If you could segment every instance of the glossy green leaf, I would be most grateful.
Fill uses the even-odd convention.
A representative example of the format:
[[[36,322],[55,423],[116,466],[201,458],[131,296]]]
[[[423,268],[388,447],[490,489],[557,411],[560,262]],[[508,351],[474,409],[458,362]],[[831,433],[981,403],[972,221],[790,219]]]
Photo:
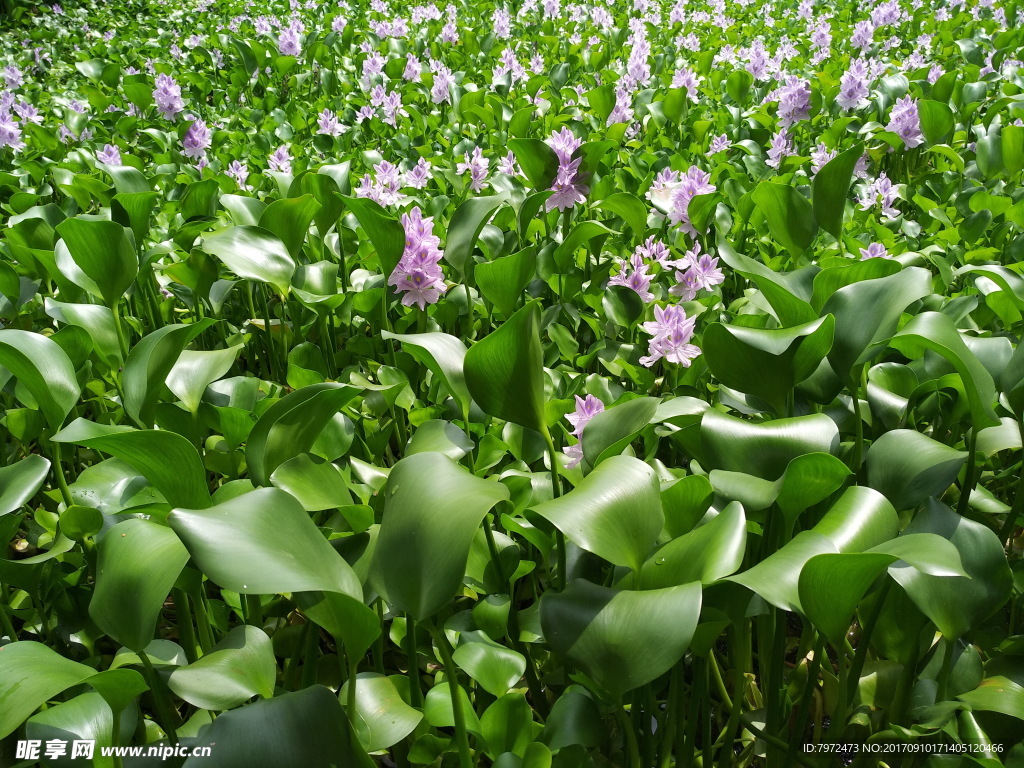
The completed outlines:
[[[360,226],[367,234],[380,263],[384,277],[388,279],[401,259],[405,247],[406,237],[404,228],[400,220],[390,214],[377,203],[369,199],[354,197],[342,197],[346,207],[351,211],[358,221]]]
[[[142,519],[130,519],[111,527],[99,542],[95,589],[89,607],[89,616],[102,630],[121,644],[137,652],[145,649],[154,638],[162,606],[189,557],[187,550],[170,529]]]
[[[250,768],[255,765],[292,765],[315,766],[342,765],[348,768],[372,768],[374,764],[361,747],[335,694],[323,686],[315,685],[295,692],[291,692],[222,714],[201,735],[202,743],[214,744],[216,768]],[[184,762],[185,768],[199,768],[210,763],[211,757],[192,757]]]
[[[249,434],[246,447],[246,459],[252,481],[258,485],[267,485],[273,472],[283,463],[310,450],[327,424],[359,391],[352,387],[334,383],[324,383],[304,387],[291,393],[269,407],[261,416]]]
[[[453,654],[454,663],[485,690],[495,696],[504,696],[522,678],[526,668],[526,658],[519,653],[495,642],[482,633],[463,632],[459,644]]]
[[[959,551],[966,577],[938,577],[925,574],[910,568],[893,567],[890,574],[906,591],[911,600],[939,629],[948,639],[961,636],[998,610],[1009,598],[1012,586],[1011,572],[998,536],[983,524],[961,517],[943,504],[932,499],[927,502],[925,509],[917,514],[905,530],[904,535],[915,533],[933,533],[949,540]]]
[[[96,670],[65,658],[42,643],[31,641],[22,641],[0,646],[0,738],[5,738],[12,733],[40,706],[67,689],[80,684],[96,674]]]
[[[192,325],[168,325],[150,333],[131,348],[122,375],[125,412],[140,426],[153,427],[153,411],[167,377],[182,351],[192,338],[210,324],[199,323]]]
[[[540,337],[540,306],[533,300],[514,314],[497,329],[471,347],[465,356],[464,371],[468,391],[483,411],[493,416],[546,434],[543,353]]]
[[[923,356],[926,349],[941,356],[960,374],[969,399],[974,429],[980,429],[998,425],[999,420],[994,410],[996,399],[995,385],[992,376],[968,347],[959,331],[949,317],[939,312],[924,312],[916,316],[893,336],[888,344],[912,359]]]
[[[493,303],[502,314],[508,317],[515,311],[515,306],[523,295],[523,291],[536,275],[537,263],[536,250],[532,246],[489,262],[477,264],[474,271],[475,280],[483,296]]]
[[[175,669],[168,678],[168,687],[178,696],[194,706],[211,710],[223,710],[239,706],[257,695],[269,700],[273,695],[277,669],[271,640],[261,629],[248,625],[240,625],[232,629],[213,650],[192,663]]]
[[[624,693],[650,682],[666,672],[680,660],[688,647],[697,623],[701,606],[701,589],[698,583],[647,591],[616,591],[580,579],[572,581],[562,593],[546,592],[541,599],[541,619],[545,639],[556,653],[576,665],[598,684],[611,701],[618,701]]]
[[[602,461],[623,451],[636,436],[655,418],[660,400],[652,397],[641,397],[621,403],[598,414],[588,422],[581,439],[584,456],[588,463],[595,467]]]
[[[368,752],[375,752],[388,748],[402,740],[413,731],[423,718],[423,714],[409,706],[402,697],[392,679],[377,673],[366,672],[357,675],[356,694],[356,713],[355,728],[364,749]],[[350,683],[346,681],[341,690],[340,697],[343,702],[347,700],[348,687]]]
[[[868,484],[883,493],[900,510],[914,508],[931,496],[938,497],[952,484],[968,459],[966,452],[958,451],[914,430],[892,430],[880,436],[872,445],[867,454]]]
[[[202,351],[183,350],[166,377],[167,386],[193,414],[197,413],[204,393],[210,384],[226,375],[233,365],[241,350],[241,345],[218,350]]]
[[[381,527],[371,566],[371,583],[394,607],[420,619],[429,618],[447,604],[460,588],[473,539],[485,515],[496,505],[510,498],[506,485],[475,477],[447,457],[437,453],[420,453],[401,459],[391,470],[384,493],[384,509]]]
[[[122,359],[120,345],[117,335],[114,316],[110,308],[97,304],[77,304],[65,303],[46,298],[44,303],[46,314],[59,322],[81,327],[88,333],[99,356],[111,369],[116,370],[122,365]]]
[[[881,351],[871,345],[891,336],[903,311],[911,304],[931,293],[931,273],[918,267],[910,267],[888,277],[861,281],[837,290],[825,303],[821,314],[834,314],[836,322],[834,342],[828,358],[833,370],[841,378],[849,377],[851,368],[876,356]]]
[[[640,586],[644,589],[654,589],[696,582],[708,584],[730,575],[741,567],[746,545],[746,517],[740,504],[732,502],[722,512],[700,527],[671,541],[656,552],[644,563],[640,578]]]
[[[139,266],[138,259],[122,225],[112,221],[88,221],[78,218],[70,218],[62,222],[56,228],[75,264],[87,277],[90,283],[81,286],[92,292],[108,306],[113,306],[132,284],[138,274]],[[74,281],[74,275],[67,276]]]
[[[556,175],[559,163],[556,154],[546,143],[538,139],[530,138],[513,138],[508,141],[508,146],[515,156],[518,163],[534,190],[546,190],[551,187]]]
[[[320,457],[303,453],[279,465],[271,475],[270,480],[271,484],[295,497],[307,511],[318,511],[337,508],[351,503],[352,499],[347,486],[336,465]]]
[[[259,219],[258,226],[277,236],[284,244],[291,258],[297,261],[301,253],[310,225],[321,206],[312,195],[307,194],[299,197],[277,200],[266,207]]]
[[[752,199],[764,214],[773,237],[795,257],[800,255],[814,240],[818,227],[811,203],[798,190],[791,186],[769,182],[761,182],[752,193]]]
[[[394,339],[402,343],[404,349],[411,354],[444,382],[447,389],[459,404],[464,413],[468,411],[471,400],[464,373],[464,367],[467,351],[464,343],[458,338],[448,334],[436,332],[415,334],[395,334],[384,330],[381,335],[386,339]]]
[[[856,144],[829,161],[814,175],[812,185],[812,200],[814,216],[821,227],[838,239],[842,236],[843,221],[850,187],[855,166],[863,154],[864,148],[862,144]]]
[[[210,499],[205,470],[194,445],[177,433],[161,430],[137,430],[130,427],[98,424],[79,418],[52,437],[55,442],[70,443],[96,449],[117,457],[130,465],[157,488],[171,505],[183,504],[201,508],[209,505]]]
[[[662,529],[664,523],[656,474],[648,465],[632,456],[614,456],[601,463],[572,490],[564,495],[532,507],[534,512],[547,520],[578,546],[612,563],[639,571]]]
[[[633,242],[638,243],[643,237],[646,231],[648,210],[646,205],[635,195],[625,192],[616,192],[591,207],[597,210],[607,211],[620,217],[631,229]]]
[[[280,295],[285,295],[289,292],[292,278],[296,265],[286,246],[277,235],[259,226],[234,226],[202,240],[201,249],[220,259],[231,271],[242,278],[268,284]]]
[[[1024,714],[1024,687],[1014,681],[1002,676],[996,676],[985,679],[975,690],[960,694],[957,698],[969,705],[972,710],[979,711],[998,712],[1020,720]]]
[[[703,354],[712,373],[726,386],[757,397],[769,404],[778,416],[785,414],[787,400],[794,387],[812,374],[832,347],[835,321],[829,314],[817,320],[792,328],[770,330],[712,323],[705,328],[703,339]]]
[[[198,568],[222,587],[241,594],[267,594],[314,591],[336,592],[362,601],[362,587],[351,568],[320,533],[299,502],[288,494],[275,488],[261,488],[205,509],[174,509],[168,517],[168,523],[187,548]]]
[[[50,467],[50,462],[41,456],[32,454],[25,458],[0,468],[0,516],[7,515],[20,509],[35,495],[45,481]]]
[[[507,200],[503,194],[471,198],[462,203],[453,214],[449,223],[445,242],[444,261],[451,265],[460,275],[467,277],[472,263],[472,255],[481,231],[497,210]]]
[[[58,429],[78,401],[80,389],[74,367],[64,350],[54,341],[46,336],[18,329],[2,329],[0,333],[0,364],[7,368],[30,393],[38,405],[51,429]]]

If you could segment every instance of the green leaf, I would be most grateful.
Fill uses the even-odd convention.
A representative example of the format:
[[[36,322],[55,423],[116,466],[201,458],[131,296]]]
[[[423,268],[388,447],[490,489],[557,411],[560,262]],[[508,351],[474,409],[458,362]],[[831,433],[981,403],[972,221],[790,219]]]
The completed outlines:
[[[141,427],[153,427],[153,412],[167,377],[184,348],[194,336],[209,326],[213,321],[188,325],[168,325],[148,334],[130,350],[122,376],[125,412]]]
[[[620,217],[632,230],[632,241],[638,244],[646,232],[648,211],[646,205],[635,195],[625,192],[616,192],[606,198],[599,203],[592,206],[593,209],[607,211]]]
[[[471,347],[467,353],[464,363],[465,378],[469,393],[485,413],[490,415],[546,434],[543,353],[540,337],[540,306],[535,299],[515,313],[497,329]]]
[[[661,399],[650,397],[640,397],[622,403],[595,415],[587,424],[581,439],[584,456],[588,464],[594,467],[606,459],[622,452],[655,418]]]
[[[934,533],[950,541],[959,551],[966,577],[935,577],[910,568],[893,567],[889,573],[904,589],[913,602],[938,628],[948,639],[959,637],[977,626],[1005,604],[1011,595],[1012,575],[999,537],[985,525],[962,517],[937,500],[930,499],[923,510],[916,515],[905,530],[904,535],[915,533]]]
[[[385,281],[391,275],[401,258],[405,249],[406,237],[404,228],[400,220],[390,214],[376,202],[371,199],[339,196],[358,221],[361,227],[367,234],[380,263]]]
[[[248,435],[246,447],[246,460],[252,482],[257,485],[268,485],[271,475],[280,465],[302,453],[309,452],[326,425],[358,391],[355,387],[334,383],[324,383],[304,387],[289,394],[265,410]]]
[[[572,490],[563,496],[546,501],[532,508],[533,512],[547,520],[581,548],[615,564],[639,571],[652,548],[665,522],[661,508],[660,491],[654,470],[638,459],[626,456],[614,456],[601,463]]]
[[[1004,164],[1008,173],[1012,176],[1024,169],[1024,127],[1017,125],[1004,125],[1001,130],[1002,144],[1001,149]]]
[[[418,619],[427,619],[445,606],[459,590],[465,572],[471,545],[483,518],[498,503],[509,500],[509,491],[505,485],[475,477],[447,457],[437,453],[419,453],[402,459],[391,469],[384,492],[384,510],[378,539],[373,555],[370,580],[376,590],[392,605]]]
[[[640,584],[643,589],[653,589],[679,585],[697,581],[703,584],[709,584],[732,574],[742,565],[746,542],[746,517],[741,504],[733,502],[708,522],[692,531],[673,540],[657,551],[644,563],[641,573]]]
[[[126,462],[156,487],[171,505],[183,504],[195,507],[207,507],[211,501],[205,471],[195,446],[178,433],[160,430],[137,430],[130,427],[98,424],[80,417],[52,437],[55,442],[76,444],[106,452]]]
[[[973,711],[982,711],[997,712],[1020,720],[1024,711],[1024,687],[1014,681],[1002,676],[994,676],[986,679],[974,690],[960,695],[956,697],[970,706]]]
[[[545,592],[540,603],[541,622],[545,638],[556,654],[569,660],[595,681],[610,701],[619,702],[623,693],[649,683],[673,667],[683,656],[692,638],[701,609],[701,586],[697,583],[648,591],[616,591],[577,578],[561,593]]]
[[[467,352],[464,344],[459,338],[445,333],[435,332],[412,334],[395,334],[385,330],[381,334],[384,339],[395,339],[402,343],[403,348],[429,369],[433,375],[441,379],[452,396],[459,404],[463,414],[468,413],[471,401],[464,374],[464,364]]]
[[[871,445],[866,458],[869,485],[883,493],[898,510],[912,509],[924,502],[930,496],[938,497],[952,484],[967,461],[967,453],[950,447],[914,430],[897,429],[884,433]]]
[[[284,297],[289,291],[296,264],[285,245],[278,236],[267,230],[257,226],[234,226],[211,236],[203,238],[200,247],[206,252],[217,257],[233,272],[242,278],[268,284]]]
[[[763,211],[772,236],[795,257],[799,255],[811,245],[817,232],[817,225],[811,203],[793,187],[771,182],[761,182],[752,193],[753,202]]]
[[[99,628],[122,645],[136,652],[144,650],[154,638],[162,606],[189,557],[188,552],[170,529],[142,519],[129,519],[110,528],[99,542],[95,589],[89,607],[89,615]]]
[[[31,641],[19,641],[0,646],[0,738],[5,738],[12,733],[40,706],[67,689],[80,684],[96,674],[96,670],[65,658],[42,643]]]
[[[44,483],[50,468],[50,462],[45,458],[36,454],[32,454],[0,469],[0,517],[16,511],[28,503]]]
[[[120,345],[118,340],[113,313],[110,308],[97,304],[74,304],[59,302],[48,297],[43,301],[47,315],[62,323],[77,326],[84,329],[89,334],[99,358],[111,369],[116,370],[122,365]]]
[[[417,453],[434,452],[443,454],[457,461],[472,451],[475,445],[465,432],[455,425],[444,420],[434,419],[420,424],[415,430],[405,450],[405,456]]]
[[[530,138],[513,138],[508,141],[508,146],[515,156],[520,167],[530,182],[533,189],[539,191],[549,189],[554,181],[558,168],[558,158],[552,149],[542,140]]]
[[[710,371],[727,387],[755,396],[768,403],[777,415],[785,415],[789,396],[796,385],[811,376],[832,347],[835,321],[831,316],[827,315],[812,322],[792,328],[772,330],[714,323],[707,326],[704,332],[702,348]]]
[[[781,324],[788,327],[812,322],[818,315],[810,305],[811,295],[810,281],[819,270],[815,267],[791,273],[782,273],[776,272],[760,262],[738,253],[721,238],[718,243],[718,252],[721,259],[731,268],[756,284],[770,304]]]
[[[38,405],[51,429],[59,429],[78,401],[80,390],[74,367],[64,350],[53,340],[40,334],[16,329],[2,329],[0,333],[0,364],[9,370],[30,393]]]
[[[463,632],[460,636],[460,642],[453,655],[453,661],[485,690],[497,697],[504,696],[522,678],[526,668],[526,660],[523,655],[495,642],[480,632]]]
[[[391,678],[377,673],[366,672],[357,674],[355,717],[355,727],[363,747],[368,752],[378,752],[394,745],[410,734],[423,719],[423,714],[408,705]],[[340,700],[346,700],[350,681],[346,681],[340,692]]]
[[[362,586],[351,568],[326,540],[295,498],[277,488],[261,488],[205,509],[174,509],[168,517],[168,523],[184,544],[198,567],[219,586],[241,594],[267,594],[318,591],[336,592],[362,601]]]
[[[875,580],[897,561],[903,561],[907,566],[942,577],[957,576],[963,574],[959,554],[955,547],[943,538],[932,534],[909,534],[877,546],[864,553],[821,554],[811,558],[801,570],[799,578],[799,592],[802,609],[815,626],[827,636],[832,643],[841,644],[850,628],[854,611]]]
[[[996,398],[995,384],[991,375],[967,346],[962,335],[948,316],[939,312],[923,312],[913,318],[891,338],[888,345],[912,359],[922,357],[926,350],[936,353],[945,359],[961,377],[970,403],[973,427],[979,429],[999,425],[999,420],[994,409]]]
[[[572,256],[578,249],[595,238],[612,235],[616,236],[620,234],[600,223],[592,221],[584,221],[577,224],[570,232],[563,242],[555,248],[554,259],[555,263],[564,271],[570,268]]]
[[[256,765],[283,765],[325,766],[329,763],[350,768],[373,768],[374,763],[364,752],[335,694],[323,686],[316,685],[294,692],[290,692],[221,714],[202,735],[203,743],[214,744],[216,768],[250,768]],[[202,768],[204,762],[209,764],[211,757],[193,757],[185,761],[185,768]]]
[[[347,486],[336,465],[320,457],[302,453],[277,467],[270,477],[272,485],[294,496],[303,506],[306,511],[319,511],[338,508],[353,503]]]
[[[458,273],[466,278],[473,263],[472,256],[474,248],[482,230],[497,210],[507,199],[504,194],[472,198],[462,203],[452,216],[448,226],[444,251],[444,260],[455,268]]]
[[[955,126],[955,117],[951,108],[946,103],[928,99],[918,99],[917,104],[920,120],[921,131],[929,144],[943,144],[951,135]]]
[[[166,378],[166,383],[171,392],[175,394],[191,413],[197,414],[203,395],[210,384],[226,375],[234,363],[243,346],[239,345],[218,350],[200,351],[183,350],[180,354]]]
[[[88,221],[78,218],[71,218],[63,221],[56,228],[75,264],[88,279],[84,285],[75,280],[75,276],[68,273],[68,277],[99,298],[109,307],[117,303],[138,275],[139,264],[138,259],[122,225],[112,221]]]
[[[117,223],[132,230],[137,245],[143,243],[149,231],[149,222],[151,214],[159,199],[159,195],[154,192],[135,192],[115,195],[111,202],[111,209],[112,219]]]
[[[877,342],[889,338],[895,330],[901,314],[910,304],[931,294],[931,273],[919,267],[910,267],[888,277],[861,281],[837,290],[825,303],[821,314],[834,314],[836,322],[834,342],[828,358],[834,372],[842,379],[848,378],[852,368],[875,357],[881,351],[871,346]]]
[[[855,166],[865,151],[863,145],[859,143],[844,151],[828,162],[814,175],[812,186],[813,213],[820,226],[839,240],[842,236],[844,215]]]
[[[804,454],[817,452],[835,454],[838,448],[840,435],[834,421],[823,414],[819,414],[755,423],[727,415],[713,409],[705,412],[701,422],[700,431],[705,469],[717,468],[729,471],[746,473],[768,480],[779,479],[793,459]]]
[[[240,625],[230,630],[214,649],[189,665],[177,668],[170,674],[167,683],[172,692],[194,706],[210,710],[225,710],[241,705],[257,695],[266,699],[273,698],[277,667],[271,640],[261,629],[248,625]]]
[[[296,261],[301,253],[310,225],[321,206],[311,194],[306,194],[299,197],[283,199],[272,202],[261,214],[258,226],[276,235],[284,244],[291,258]]]
[[[515,253],[487,262],[477,264],[474,270],[475,280],[483,296],[493,303],[502,314],[508,317],[515,311],[515,307],[522,295],[524,290],[535,277],[537,265],[536,248],[528,247]]]

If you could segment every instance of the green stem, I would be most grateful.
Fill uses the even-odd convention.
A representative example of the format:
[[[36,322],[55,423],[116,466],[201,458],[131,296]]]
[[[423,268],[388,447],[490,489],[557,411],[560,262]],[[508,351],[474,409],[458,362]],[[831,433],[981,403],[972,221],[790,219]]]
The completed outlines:
[[[423,706],[423,697],[420,685],[417,648],[415,635],[416,621],[412,616],[407,614],[406,619],[406,635],[404,639],[410,685],[410,703],[415,709]]]
[[[57,482],[65,505],[69,507],[74,503],[68,485],[62,462],[62,444],[58,442],[51,442],[53,454],[53,461]]]
[[[854,454],[851,469],[857,476],[860,472],[861,464],[863,453],[864,434],[863,429],[863,422],[860,410],[860,400],[859,396],[860,388],[860,384],[863,366],[851,375],[851,381],[849,385],[852,399],[853,407],[855,431],[855,437]]]
[[[659,721],[659,731],[663,732],[658,768],[671,768],[678,719],[677,714],[680,708],[682,680],[682,664],[680,663],[670,672],[668,702],[664,721]]]
[[[0,627],[12,643],[18,641],[17,634],[7,613],[6,597],[5,592],[5,586],[0,582]]]
[[[348,678],[347,703],[347,709],[349,717],[355,728],[357,722],[356,699],[357,686],[358,664],[358,660],[353,653],[347,653],[349,665]]]
[[[838,693],[836,707],[833,713],[829,729],[829,742],[838,744],[845,731],[848,708],[849,692],[849,669],[850,663],[843,644],[833,644],[836,654],[838,665]]]
[[[694,758],[699,706],[704,703],[706,690],[705,689],[706,678],[701,667],[704,662],[700,657],[695,657],[693,663],[693,684],[690,689],[689,696],[686,702],[685,715],[681,711],[680,715],[684,717],[683,740],[680,745],[676,757],[676,766],[683,768],[692,768]],[[683,668],[680,662],[678,674],[682,685]]]
[[[244,594],[243,601],[244,611],[248,624],[262,629],[263,625],[263,620],[261,600],[261,596],[257,594]]]
[[[200,647],[204,654],[210,652],[215,644],[213,633],[203,592],[202,584],[200,585],[198,593],[192,597],[195,608],[195,615]]]
[[[825,639],[822,635],[815,633],[813,657],[808,670],[808,677],[799,703],[795,722],[798,730],[790,738],[784,764],[785,768],[789,768],[796,759],[796,751],[803,738],[806,728],[806,723],[812,699],[817,686],[820,670],[821,660],[825,653]]]
[[[640,760],[639,747],[634,729],[622,706],[617,706],[615,711],[619,726],[622,731],[625,742],[625,750],[627,757],[627,765],[631,768],[640,768],[641,764]]]
[[[179,639],[182,645],[189,663],[195,662],[202,653],[197,653],[198,647],[187,596],[183,589],[175,588],[171,591],[174,604],[176,625]]]
[[[172,712],[174,711],[169,700],[166,687],[155,670],[147,654],[143,651],[139,651],[138,655],[142,661],[161,722],[160,724],[173,744],[178,744],[178,738]]]
[[[852,704],[853,695],[857,688],[869,648],[871,638],[890,589],[892,581],[887,575],[883,575],[884,581],[877,596],[876,602],[862,627],[861,633],[851,669],[850,677],[853,683],[853,690],[850,697],[850,703]]]
[[[960,516],[965,516],[968,510],[969,504],[969,500],[975,486],[976,476],[976,453],[977,429],[972,425],[967,442],[968,452],[968,459],[966,468],[964,481],[961,491],[960,498],[958,502],[957,511]]]
[[[460,695],[461,689],[458,683],[456,670],[449,645],[443,629],[431,624],[430,629],[441,655],[449,685],[459,758],[460,768],[474,768],[472,755],[469,744],[462,699]]]
[[[122,711],[119,707],[117,708],[112,707],[111,746],[117,748],[120,744],[120,724]],[[122,768],[123,764],[122,759],[118,751],[114,750],[112,756],[114,768]]]
[[[115,301],[111,307],[115,329],[122,357],[122,359],[127,359],[129,348],[123,325],[121,314],[119,301]]]
[[[789,748],[789,744],[783,740],[766,732],[752,723],[749,719],[744,718],[744,726],[756,736],[766,742],[766,744],[785,750]],[[806,768],[818,768],[814,764],[797,753],[794,757],[795,762]]]

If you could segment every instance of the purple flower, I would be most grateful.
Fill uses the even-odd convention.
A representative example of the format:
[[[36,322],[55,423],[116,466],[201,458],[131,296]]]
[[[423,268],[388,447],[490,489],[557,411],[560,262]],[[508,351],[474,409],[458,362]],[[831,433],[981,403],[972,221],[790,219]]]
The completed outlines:
[[[122,165],[121,156],[118,147],[107,143],[102,150],[96,153],[96,158],[98,162],[110,165]]]
[[[492,20],[495,37],[500,40],[507,39],[511,36],[511,15],[506,9],[496,9],[492,16]]]
[[[14,105],[13,110],[21,119],[24,122],[36,124],[42,124],[43,120],[43,116],[33,105],[25,102]]]
[[[861,260],[865,260],[877,258],[891,258],[884,245],[877,243],[872,243],[865,249],[860,249]]]
[[[342,33],[347,25],[347,20],[342,16],[338,16],[333,19],[332,24],[332,31],[336,33]]]
[[[23,73],[14,65],[10,63],[3,71],[3,75],[5,82],[7,88],[17,88],[24,84]]]
[[[410,82],[419,82],[421,76],[422,66],[420,62],[414,53],[408,52],[406,58],[406,65],[403,74],[403,79]]]
[[[589,190],[580,176],[579,169],[583,158],[572,159],[572,155],[582,144],[582,140],[577,138],[568,128],[563,127],[561,131],[554,132],[548,142],[558,159],[559,165],[551,189],[554,193],[546,202],[546,211],[557,209],[563,211],[585,201],[585,196]]]
[[[450,69],[437,61],[433,67],[434,81],[431,92],[431,96],[432,102],[436,104],[448,102],[451,103],[450,89],[455,83],[455,79]]]
[[[818,173],[826,164],[837,156],[837,151],[828,149],[823,143],[819,143],[811,153],[811,161],[812,175]]]
[[[510,176],[522,175],[521,170],[518,165],[517,161],[513,152],[509,151],[507,155],[499,161],[498,171]]]
[[[405,185],[417,189],[423,189],[428,185],[431,179],[430,172],[430,167],[424,158],[420,157],[415,166],[405,174]]]
[[[422,310],[439,300],[441,294],[447,290],[439,263],[444,253],[438,248],[440,241],[432,232],[432,217],[424,218],[419,207],[414,207],[409,213],[402,216],[402,222],[406,235],[406,243],[403,255],[387,282],[403,294],[401,301],[404,306],[416,305]]]
[[[868,101],[870,75],[867,64],[862,58],[855,58],[850,63],[849,67],[840,80],[840,91],[836,98],[836,102],[844,109],[858,109],[867,105]]]
[[[7,146],[11,147],[16,152],[26,147],[21,138],[22,134],[22,130],[11,114],[4,111],[0,111],[0,148]]]
[[[771,145],[768,152],[768,159],[765,161],[768,166],[778,169],[781,163],[792,151],[792,144],[786,128],[782,128],[773,136]]]
[[[894,132],[900,136],[907,148],[913,148],[921,145],[924,141],[920,126],[917,103],[912,97],[908,96],[898,100],[891,110],[890,121],[885,130]]]
[[[686,67],[681,67],[674,75],[671,86],[673,88],[685,88],[690,99],[695,102],[698,102],[698,88],[703,79],[694,72]]]
[[[640,358],[640,363],[646,367],[652,367],[659,359],[664,358],[669,362],[689,367],[693,359],[702,353],[698,346],[689,343],[693,335],[696,318],[689,318],[682,307],[678,305],[669,305],[665,307],[654,306],[655,321],[642,324],[643,330],[653,337],[649,343],[649,355]]]
[[[226,174],[235,180],[239,190],[244,191],[248,191],[251,189],[246,182],[249,175],[247,165],[237,160],[233,160],[227,169]]]
[[[604,403],[594,396],[588,394],[585,399],[575,395],[576,409],[574,413],[566,415],[566,419],[573,427],[571,434],[577,438],[578,442],[566,448],[564,453],[571,460],[566,464],[566,469],[572,469],[579,465],[583,458],[581,438],[585,427],[592,418],[605,410]]]
[[[866,186],[863,196],[858,201],[862,210],[868,210],[877,205],[881,208],[883,215],[889,218],[896,218],[901,214],[892,206],[898,197],[898,191],[883,171],[877,179]]]
[[[810,83],[795,76],[788,76],[785,83],[778,91],[780,126],[787,127],[794,123],[808,118],[810,109],[810,102],[811,92]]]
[[[666,268],[669,263],[670,252],[664,243],[659,240],[654,236],[651,236],[642,244],[635,249],[634,255],[643,259],[650,263],[658,263],[662,268]]]
[[[724,282],[724,274],[718,267],[719,259],[706,254],[700,256],[694,265],[689,269],[688,274],[692,276],[692,283],[702,290],[710,290],[715,286]]]
[[[693,227],[688,214],[688,207],[693,198],[699,195],[715,192],[717,187],[710,183],[711,175],[695,166],[691,166],[682,178],[679,186],[674,190],[671,201],[672,206],[668,213],[668,217],[671,222],[678,225],[688,234],[695,237],[697,233]]]
[[[155,81],[156,88],[152,94],[158,110],[166,118],[172,120],[185,108],[181,96],[181,89],[169,75],[157,74]]]
[[[287,174],[292,173],[291,158],[288,148],[282,145],[268,157],[269,169],[272,171],[278,171]]]
[[[681,183],[680,173],[669,168],[664,168],[655,178],[645,197],[659,210],[666,213],[670,211],[672,206],[672,196]]]
[[[482,151],[480,147],[475,147],[472,153],[465,153],[464,158],[464,162],[457,163],[456,172],[459,174],[469,172],[471,176],[471,180],[470,187],[472,191],[479,191],[484,188],[489,166],[488,162],[482,157]]]
[[[278,41],[278,46],[280,54],[284,56],[298,56],[301,51],[299,36],[297,32],[292,28],[287,28],[281,32]]]
[[[727,134],[723,133],[713,139],[709,148],[708,155],[710,156],[727,150],[731,146],[731,142],[729,139]]]
[[[646,304],[653,301],[655,296],[649,289],[653,276],[647,273],[648,266],[642,264],[639,268],[631,269],[626,261],[622,260],[620,264],[620,272],[609,280],[608,286],[623,286],[635,291]]]
[[[339,122],[335,113],[328,109],[324,109],[319,116],[318,123],[318,134],[334,137],[342,135],[346,130]]]
[[[211,132],[204,122],[200,120],[195,120],[187,131],[182,141],[183,147],[183,153],[186,157],[197,159],[205,157],[205,150],[211,146]]]

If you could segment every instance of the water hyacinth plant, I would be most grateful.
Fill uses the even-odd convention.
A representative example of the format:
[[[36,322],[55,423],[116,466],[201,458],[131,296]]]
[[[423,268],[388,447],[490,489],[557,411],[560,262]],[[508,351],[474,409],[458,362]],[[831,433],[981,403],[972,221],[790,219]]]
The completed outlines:
[[[1024,191],[1024,8],[1009,0],[890,0],[841,4],[763,0],[403,3],[305,0],[84,3],[4,0],[0,15],[0,768],[87,762],[71,745],[90,744],[95,766],[630,768],[1024,765],[1024,489],[1021,430],[1024,423]]]

